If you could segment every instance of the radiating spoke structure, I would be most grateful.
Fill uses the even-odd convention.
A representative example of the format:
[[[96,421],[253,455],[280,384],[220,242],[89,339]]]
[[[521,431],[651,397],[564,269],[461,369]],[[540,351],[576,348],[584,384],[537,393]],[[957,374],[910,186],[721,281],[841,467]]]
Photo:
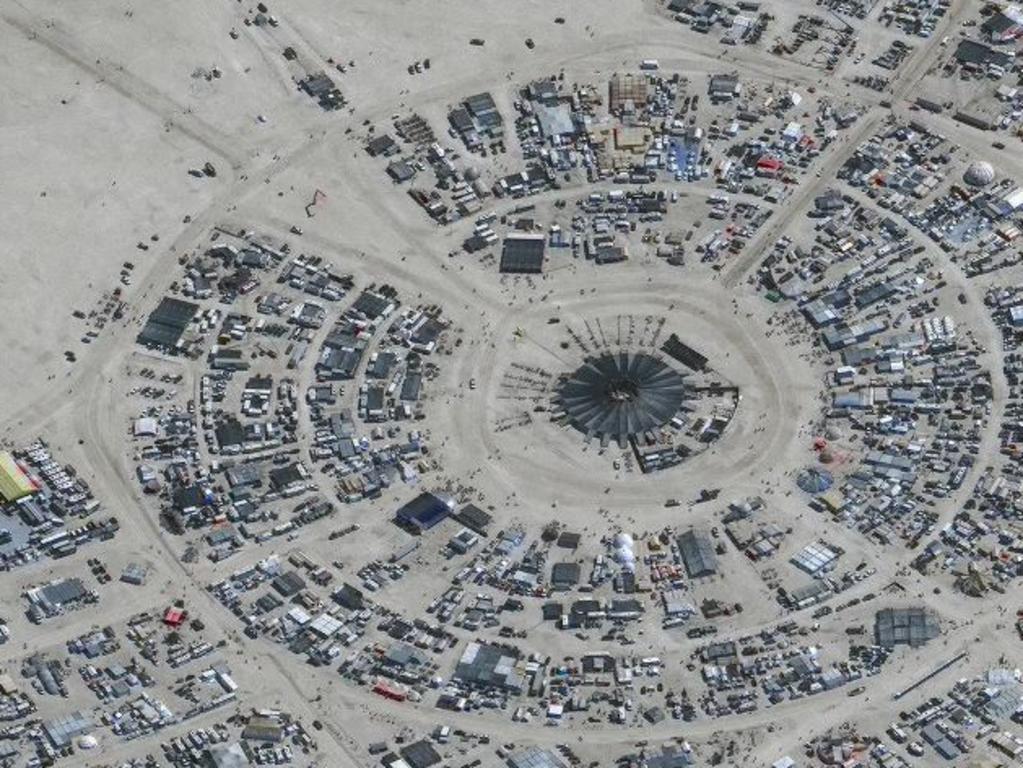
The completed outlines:
[[[675,416],[686,396],[686,386],[682,374],[654,356],[646,353],[618,352],[588,359],[558,387],[557,400],[573,426],[591,438],[597,436],[605,443],[615,439],[623,448],[632,437],[661,428]]]

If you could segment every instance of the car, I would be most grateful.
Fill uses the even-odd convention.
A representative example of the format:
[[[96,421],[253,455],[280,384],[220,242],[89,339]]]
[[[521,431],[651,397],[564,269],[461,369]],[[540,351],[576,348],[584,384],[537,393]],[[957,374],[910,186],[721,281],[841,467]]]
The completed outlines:
[[[1004,142],[998,141],[996,141],[992,143],[992,147],[996,148],[997,149],[1005,149],[1006,144],[1005,146]]]

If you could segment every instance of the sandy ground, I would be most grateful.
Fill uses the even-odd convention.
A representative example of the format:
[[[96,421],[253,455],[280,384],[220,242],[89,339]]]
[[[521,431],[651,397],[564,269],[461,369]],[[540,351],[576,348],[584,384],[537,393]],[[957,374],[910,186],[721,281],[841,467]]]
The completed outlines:
[[[429,389],[425,427],[434,436],[447,480],[470,482],[501,519],[537,527],[556,517],[596,533],[616,524],[641,533],[680,519],[664,500],[682,498],[687,522],[714,525],[723,504],[690,505],[701,488],[726,487],[721,502],[764,493],[774,516],[791,524],[785,555],[822,535],[846,548],[848,562],[870,561],[879,572],[849,594],[864,594],[897,579],[945,618],[948,632],[939,653],[904,653],[854,706],[841,691],[738,718],[700,721],[683,731],[698,747],[722,733],[756,751],[751,764],[768,764],[812,735],[851,718],[880,734],[894,715],[891,692],[987,632],[994,649],[945,674],[935,687],[975,670],[1010,645],[998,611],[933,592],[930,584],[900,571],[906,560],[813,516],[789,493],[791,473],[806,463],[825,370],[806,339],[791,339],[766,325],[772,310],[745,285],[750,272],[777,236],[806,228],[805,211],[847,157],[888,115],[880,100],[891,97],[903,116],[918,84],[941,61],[940,34],[918,44],[888,95],[849,88],[850,65],[834,77],[754,48],[730,48],[681,28],[649,2],[518,3],[513,14],[498,2],[352,1],[298,0],[278,9],[279,26],[246,26],[252,8],[239,2],[87,6],[52,0],[1,6],[0,153],[5,241],[0,418],[4,438],[18,440],[45,433],[63,458],[81,469],[125,527],[106,560],[112,574],[131,559],[151,564],[153,576],[141,591],[114,584],[101,589],[102,618],[91,612],[72,613],[45,628],[53,647],[90,627],[182,596],[207,619],[212,635],[227,639],[247,706],[282,703],[306,719],[324,718],[323,765],[370,764],[365,744],[407,725],[426,733],[439,719],[428,706],[395,706],[238,633],[238,624],[203,589],[244,563],[182,565],[184,542],[163,532],[135,486],[125,432],[140,405],[127,396],[129,369],[142,364],[133,341],[139,322],[178,274],[176,258],[205,245],[212,227],[249,228],[329,259],[363,285],[386,279],[409,303],[438,302],[464,342]],[[419,111],[440,127],[448,106],[479,90],[492,90],[505,110],[517,85],[554,72],[593,83],[648,56],[695,79],[735,68],[751,79],[808,88],[862,104],[866,115],[817,163],[818,178],[809,178],[722,274],[638,259],[604,272],[566,266],[535,283],[500,279],[493,268],[463,255],[450,259],[466,228],[437,229],[381,173],[381,165],[361,151],[367,123],[387,128],[391,114]],[[678,469],[649,478],[609,469],[609,457],[579,451],[580,435],[542,422],[502,431],[495,427],[515,411],[500,396],[500,378],[514,361],[559,370],[573,363],[553,345],[546,321],[555,313],[564,324],[627,314],[666,317],[668,327],[713,349],[712,361],[744,394],[734,421],[722,440]],[[578,732],[510,724],[507,715],[472,715],[464,725],[519,744],[572,742],[587,759],[604,760],[638,740],[678,736],[677,723],[626,730],[588,727]],[[337,558],[352,567],[391,551],[404,539],[381,512],[412,494],[403,487],[378,502],[345,507],[345,519],[361,524],[360,536],[328,543],[322,527],[309,527],[295,544],[327,563]],[[699,587],[705,596],[740,595],[750,608],[722,631],[739,635],[781,618],[760,573],[736,555],[722,580]],[[25,654],[39,631],[20,616],[18,595],[25,586],[81,570],[80,557],[7,575],[3,603],[14,637],[1,656],[10,665]],[[328,60],[356,63],[343,74],[330,69],[351,107],[328,115],[296,89],[297,76],[329,67]],[[414,614],[445,586],[451,574],[430,568],[418,589],[381,597]],[[976,154],[989,155],[988,141],[945,117],[915,114]],[[119,285],[127,308],[124,321],[107,321],[88,346],[80,341]],[[561,633],[541,629],[530,640],[575,655],[590,647]],[[694,643],[654,633],[649,648],[686,657]],[[780,34],[810,3],[785,3],[775,23]],[[990,322],[963,309],[961,319],[995,346]],[[692,221],[704,204],[695,193],[680,205],[680,219]],[[139,753],[141,745],[108,745],[105,760]],[[312,219],[304,211],[316,188],[327,193]],[[131,286],[117,282],[124,261],[137,264]],[[409,77],[406,66],[428,56],[430,71]],[[194,178],[188,170],[214,163],[217,178]],[[841,645],[842,626],[828,626],[821,637]],[[1021,158],[1006,152],[1002,169],[1020,172]],[[862,44],[882,49],[893,35],[886,31]],[[265,544],[241,556],[250,563],[273,550]],[[957,25],[967,3],[957,2],[945,28]],[[182,363],[186,393],[199,367]],[[965,279],[949,268],[949,297]],[[294,63],[280,55],[288,45],[298,52]],[[487,39],[484,48],[467,46],[473,36]],[[865,607],[848,620],[869,621]],[[997,445],[988,429],[985,452]],[[970,307],[982,306],[975,286]]]

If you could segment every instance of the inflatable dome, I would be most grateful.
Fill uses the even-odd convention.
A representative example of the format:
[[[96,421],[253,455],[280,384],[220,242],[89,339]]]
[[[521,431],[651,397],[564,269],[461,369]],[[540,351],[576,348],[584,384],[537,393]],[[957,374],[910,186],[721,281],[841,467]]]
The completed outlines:
[[[88,750],[96,748],[98,745],[97,739],[91,735],[85,735],[78,739],[78,745],[81,749]]]

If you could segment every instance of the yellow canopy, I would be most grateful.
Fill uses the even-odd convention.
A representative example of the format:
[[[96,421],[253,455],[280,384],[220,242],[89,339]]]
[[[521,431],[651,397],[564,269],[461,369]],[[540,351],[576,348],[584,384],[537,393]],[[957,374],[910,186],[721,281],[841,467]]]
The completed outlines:
[[[9,502],[19,499],[34,492],[36,488],[31,480],[17,464],[10,452],[2,451],[0,455],[0,497]]]

